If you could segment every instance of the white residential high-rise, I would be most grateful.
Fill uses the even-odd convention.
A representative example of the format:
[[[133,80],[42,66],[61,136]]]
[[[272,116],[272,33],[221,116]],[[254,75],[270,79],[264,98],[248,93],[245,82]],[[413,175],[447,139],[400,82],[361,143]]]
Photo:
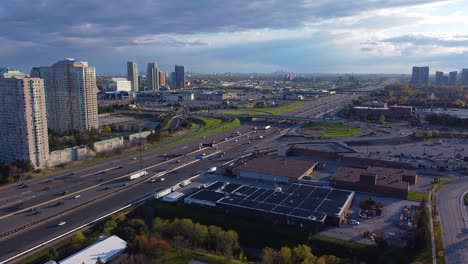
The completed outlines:
[[[134,91],[139,91],[138,71],[138,67],[136,63],[134,62],[127,62],[127,78],[131,83],[131,90]]]
[[[50,67],[45,67],[33,68],[31,75],[45,80],[45,86],[48,128],[59,133],[64,133],[71,130],[83,131],[98,127],[97,92],[95,72],[95,67],[89,67],[87,62],[83,62],[72,59],[65,59],[56,63]]]
[[[30,161],[35,168],[45,167],[49,158],[49,151],[47,127],[46,106],[46,102],[44,88],[44,80],[37,78],[29,78],[26,74],[10,69],[0,69],[0,161],[8,164],[17,161]]]
[[[147,90],[150,91],[159,91],[159,72],[157,63],[148,63],[147,74]]]

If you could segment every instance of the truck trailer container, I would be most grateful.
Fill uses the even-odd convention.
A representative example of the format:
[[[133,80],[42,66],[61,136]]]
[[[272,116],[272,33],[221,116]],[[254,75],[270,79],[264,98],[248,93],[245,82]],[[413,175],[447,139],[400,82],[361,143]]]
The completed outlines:
[[[171,193],[172,192],[171,188],[167,188],[167,189],[162,190],[154,194],[154,199],[158,199],[162,197]]]
[[[180,185],[182,187],[188,186],[191,182],[190,180],[185,180],[181,182]]]
[[[140,171],[142,172],[138,172],[133,174],[128,177],[129,180],[133,180],[139,178],[148,174],[148,172],[146,171]]]

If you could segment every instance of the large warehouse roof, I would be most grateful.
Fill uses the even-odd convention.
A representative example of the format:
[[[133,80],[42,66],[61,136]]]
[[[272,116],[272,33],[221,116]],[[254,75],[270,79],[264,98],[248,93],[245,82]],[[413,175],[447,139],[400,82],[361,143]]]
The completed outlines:
[[[353,191],[341,190],[301,184],[293,184],[284,190],[273,190],[242,185],[224,182],[216,182],[189,197],[193,199],[206,201],[214,204],[237,207],[241,209],[252,210],[291,217],[323,222],[327,215],[334,216],[341,215],[343,209],[348,204],[353,197]]]
[[[351,197],[353,192],[300,184],[293,184],[283,191],[278,191],[245,186],[241,189],[236,190],[236,192],[218,201],[218,203],[242,208],[268,212],[274,214],[285,215],[298,218],[303,218],[316,221],[323,221],[327,215],[339,215],[347,200]]]
[[[114,235],[103,240],[95,243],[88,247],[78,252],[59,262],[61,264],[95,264],[99,257],[104,263],[113,257],[124,251],[127,245],[127,242]]]
[[[233,170],[273,175],[276,176],[284,176],[292,178],[296,178],[301,176],[310,169],[314,167],[318,163],[316,162],[308,161],[278,157],[274,156],[265,156],[249,160],[233,169]]]

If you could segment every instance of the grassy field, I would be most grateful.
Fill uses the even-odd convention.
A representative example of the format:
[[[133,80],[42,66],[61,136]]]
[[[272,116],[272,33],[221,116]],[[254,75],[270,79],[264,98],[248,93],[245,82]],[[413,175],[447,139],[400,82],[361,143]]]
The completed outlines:
[[[196,252],[180,248],[173,248],[172,250],[164,255],[158,259],[160,261],[157,263],[178,264],[188,264],[191,260],[195,260],[202,261],[214,264],[222,264],[226,263],[226,262],[223,256],[211,255],[211,254]],[[241,264],[240,260],[233,260],[229,263],[236,264]],[[246,263],[252,263],[251,261]]]
[[[467,205],[468,207],[468,193],[464,195],[464,201],[465,205]]]
[[[328,138],[339,137],[357,135],[361,134],[361,128],[353,126],[346,125],[335,123],[322,123],[310,122],[303,125],[300,132],[308,136],[319,137],[326,137]]]
[[[438,264],[444,264],[446,263],[445,254],[445,250],[443,238],[443,232],[441,224],[439,221],[433,221],[435,245],[436,249],[437,261]]]
[[[238,115],[263,115],[272,114],[276,115],[291,111],[301,107],[306,103],[303,101],[296,101],[296,102],[284,104],[280,106],[276,107],[266,108],[260,108],[244,109],[222,110],[216,112],[227,114]]]
[[[415,201],[420,201],[424,200],[428,201],[429,195],[429,193],[427,192],[414,191],[410,190],[408,196],[408,200]]]
[[[234,229],[239,235],[239,241],[242,245],[257,248],[271,247],[277,249],[284,245],[292,247],[302,244],[307,244],[311,247],[314,254],[318,256],[330,254],[345,258],[355,256],[360,258],[368,263],[410,263],[412,258],[406,249],[395,248],[393,247],[379,248],[350,241],[342,240],[317,234],[313,234],[295,227],[283,225],[275,225],[259,220],[249,219],[241,217],[225,215],[224,212],[214,208],[206,208],[188,205],[182,203],[170,204],[160,201],[151,201],[149,204],[154,208],[158,217],[169,219],[178,218],[189,218],[196,222],[208,225],[216,225],[226,229]]]
[[[435,184],[435,186],[433,190],[437,192],[441,190],[444,187],[449,184],[450,184],[451,180],[446,179],[442,178],[441,178],[439,182],[440,183]]]
[[[204,117],[200,117],[198,118],[197,118],[202,125],[201,131],[204,131],[209,129],[217,125],[221,124],[225,120],[218,118]]]

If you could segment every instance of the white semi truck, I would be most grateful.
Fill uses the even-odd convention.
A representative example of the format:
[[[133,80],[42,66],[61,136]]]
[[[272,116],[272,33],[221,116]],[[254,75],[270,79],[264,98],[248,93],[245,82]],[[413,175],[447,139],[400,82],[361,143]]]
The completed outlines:
[[[129,176],[128,179],[131,180],[137,179],[148,174],[148,172],[146,171],[141,171],[136,173],[135,173]]]

